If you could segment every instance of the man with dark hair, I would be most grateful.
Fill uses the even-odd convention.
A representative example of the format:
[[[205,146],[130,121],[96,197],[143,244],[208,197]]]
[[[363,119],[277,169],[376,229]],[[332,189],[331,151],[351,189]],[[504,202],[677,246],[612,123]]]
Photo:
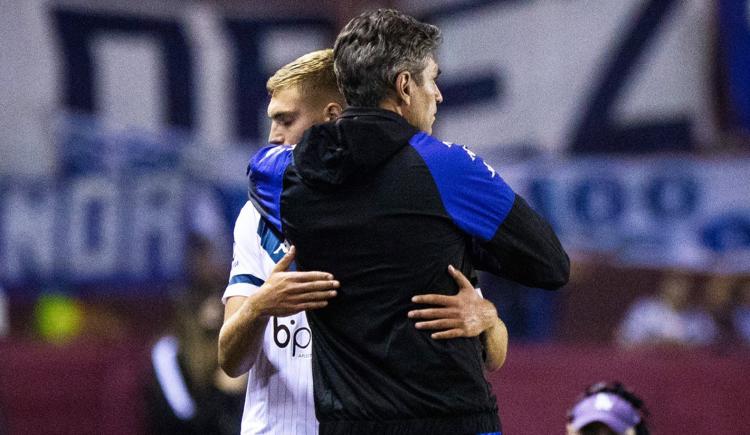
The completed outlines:
[[[440,73],[433,53],[441,41],[439,29],[393,10],[378,10],[355,17],[341,32],[334,46],[334,63],[340,87],[349,106],[336,121],[313,126],[294,149],[264,148],[251,160],[250,198],[268,221],[296,246],[299,270],[327,270],[341,283],[336,295],[325,307],[307,313],[313,336],[313,370],[316,413],[322,434],[474,434],[500,431],[496,402],[483,371],[483,354],[498,343],[472,336],[468,324],[451,318],[451,307],[429,307],[413,311],[414,302],[441,306],[440,299],[458,291],[452,276],[456,270],[475,278],[475,266],[530,286],[553,289],[567,283],[570,262],[550,226],[510,189],[495,170],[466,148],[430,137],[437,105],[443,100],[435,80]],[[451,327],[453,340],[434,340],[426,330]],[[423,320],[417,329],[409,319]]]
[[[420,22],[411,17],[392,10],[382,10],[375,14],[363,14],[351,20],[338,36],[334,48],[334,68],[339,86],[349,106],[374,108],[379,107],[396,112],[402,116],[413,126],[430,134],[435,120],[436,106],[444,100],[435,82],[439,74],[434,54],[441,41],[441,31],[435,26]],[[397,93],[405,90],[406,100],[401,99]],[[386,101],[391,107],[382,107]],[[399,37],[409,38],[400,42]]]

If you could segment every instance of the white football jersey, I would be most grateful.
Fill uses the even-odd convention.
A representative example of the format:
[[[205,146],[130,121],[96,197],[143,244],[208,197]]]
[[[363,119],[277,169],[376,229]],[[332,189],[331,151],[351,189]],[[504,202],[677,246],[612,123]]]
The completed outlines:
[[[281,318],[271,317],[266,327],[262,347],[249,373],[247,390],[242,421],[241,434],[284,434],[315,435],[319,431],[314,409],[311,364],[312,339],[305,312],[294,315]],[[286,248],[283,242],[271,227],[260,215],[251,203],[247,202],[241,211],[234,228],[234,251],[229,283],[222,298],[224,302],[231,296],[248,296],[254,293],[270,275],[274,266],[285,254]]]

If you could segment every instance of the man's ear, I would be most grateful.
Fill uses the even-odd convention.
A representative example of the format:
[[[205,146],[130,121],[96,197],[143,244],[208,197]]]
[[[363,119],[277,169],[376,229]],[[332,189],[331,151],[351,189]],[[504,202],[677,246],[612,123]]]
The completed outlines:
[[[326,105],[324,109],[324,113],[325,121],[328,122],[335,121],[341,114],[343,110],[341,105],[335,102],[331,102]]]
[[[396,93],[400,104],[402,101],[404,105],[409,106],[411,101],[411,87],[413,83],[413,79],[409,71],[402,71],[397,75],[395,84],[396,86]]]

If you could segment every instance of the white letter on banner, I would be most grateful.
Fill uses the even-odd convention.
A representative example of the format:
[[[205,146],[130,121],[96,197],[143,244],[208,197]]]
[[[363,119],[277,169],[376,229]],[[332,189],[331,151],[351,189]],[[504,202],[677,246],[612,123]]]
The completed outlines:
[[[183,182],[178,176],[168,175],[141,176],[137,181],[133,199],[133,231],[129,248],[131,271],[138,276],[134,278],[153,278],[176,277],[182,265],[184,246],[184,233],[188,231],[186,221],[183,217]]]
[[[11,281],[26,278],[47,278],[53,273],[55,252],[54,241],[54,229],[56,202],[50,186],[41,186],[38,191],[22,190],[11,190],[5,199],[4,215],[0,220],[5,223],[0,228],[3,233],[0,237],[0,255],[4,260],[2,266],[5,278]]]
[[[76,278],[81,279],[98,277],[103,278],[116,272],[118,249],[118,234],[117,191],[111,180],[99,177],[86,177],[77,179],[71,183],[69,201],[70,225],[68,235],[68,242],[70,249],[70,263],[71,271]]]

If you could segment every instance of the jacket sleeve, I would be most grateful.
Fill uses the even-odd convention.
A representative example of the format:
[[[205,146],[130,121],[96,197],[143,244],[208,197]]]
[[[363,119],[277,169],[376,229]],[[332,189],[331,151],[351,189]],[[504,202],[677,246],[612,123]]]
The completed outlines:
[[[554,290],[568,283],[570,266],[569,258],[551,227],[542,217],[531,208],[521,196],[516,195],[512,208],[492,239],[488,241],[472,238],[471,254],[477,268],[510,279],[526,286]]]
[[[556,289],[567,283],[569,276],[569,259],[550,225],[527,204],[525,200],[514,192],[494,169],[466,147],[440,141],[422,132],[411,138],[410,143],[421,156],[428,168],[436,185],[446,212],[456,225],[469,237],[471,251],[476,267],[513,280],[526,286],[550,289]]]

